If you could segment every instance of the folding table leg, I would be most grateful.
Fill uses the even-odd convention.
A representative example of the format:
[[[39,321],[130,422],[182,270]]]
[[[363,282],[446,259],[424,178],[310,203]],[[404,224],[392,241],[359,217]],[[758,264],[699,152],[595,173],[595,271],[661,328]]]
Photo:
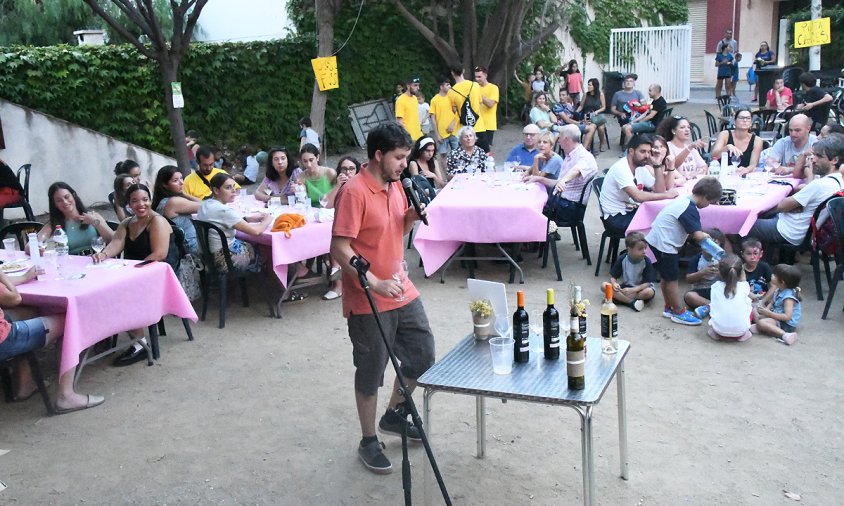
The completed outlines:
[[[477,458],[485,458],[485,397],[481,396],[476,396],[476,423],[477,427],[476,431],[477,441]]]
[[[618,412],[619,432],[620,471],[622,479],[628,480],[629,474],[628,444],[627,437],[626,397],[624,361],[622,361],[619,366],[616,375]]]
[[[584,505],[591,506],[594,502],[594,478],[593,467],[592,444],[592,407],[589,405],[577,410],[581,416],[582,434],[582,455],[583,493]]]

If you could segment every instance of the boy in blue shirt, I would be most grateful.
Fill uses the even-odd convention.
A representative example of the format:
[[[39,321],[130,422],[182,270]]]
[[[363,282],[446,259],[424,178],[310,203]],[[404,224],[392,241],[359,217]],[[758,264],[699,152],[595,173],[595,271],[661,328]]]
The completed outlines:
[[[698,210],[720,201],[722,186],[716,178],[709,176],[703,178],[695,184],[691,196],[676,198],[659,212],[646,239],[657,261],[657,270],[661,276],[660,286],[665,304],[663,316],[670,318],[672,322],[687,325],[701,325],[701,320],[685,307],[679,289],[679,250],[690,235],[698,243],[709,237],[701,229],[700,215]]]

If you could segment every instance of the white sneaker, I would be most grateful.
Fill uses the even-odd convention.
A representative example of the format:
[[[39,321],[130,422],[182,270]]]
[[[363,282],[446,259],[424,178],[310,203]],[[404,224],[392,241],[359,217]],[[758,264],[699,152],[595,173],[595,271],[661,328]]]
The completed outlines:
[[[793,332],[789,332],[784,334],[778,339],[782,342],[787,345],[792,345],[796,342],[797,338],[797,334]]]
[[[645,305],[644,301],[640,300],[635,300],[632,306],[635,311],[640,312],[642,311]]]

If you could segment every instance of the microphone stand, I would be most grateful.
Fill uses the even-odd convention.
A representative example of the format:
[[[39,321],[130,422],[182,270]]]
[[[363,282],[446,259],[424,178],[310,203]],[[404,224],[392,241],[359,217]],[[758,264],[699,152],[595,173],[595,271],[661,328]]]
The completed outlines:
[[[365,293],[373,313],[374,318],[394,369],[399,385],[399,391],[404,398],[404,403],[409,409],[405,416],[410,415],[412,421],[419,431],[429,461],[446,505],[452,506],[446,487],[432,451],[416,407],[408,388],[404,377],[400,370],[399,362],[388,340],[380,319],[375,302],[370,291],[370,286],[366,276],[370,263],[361,256],[353,256],[350,260],[350,264],[356,269],[359,281]],[[402,479],[405,502],[408,506],[412,504],[411,495],[411,472],[408,454],[407,427],[405,423],[402,433]]]

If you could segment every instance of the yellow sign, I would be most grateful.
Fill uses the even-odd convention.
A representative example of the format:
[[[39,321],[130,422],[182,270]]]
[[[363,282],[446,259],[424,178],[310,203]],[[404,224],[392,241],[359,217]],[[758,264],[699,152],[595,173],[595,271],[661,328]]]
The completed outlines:
[[[794,44],[795,48],[811,47],[831,43],[830,17],[826,17],[819,19],[795,23]]]
[[[336,56],[322,57],[312,59],[311,61],[314,72],[320,91],[324,91],[339,88],[339,80]]]

